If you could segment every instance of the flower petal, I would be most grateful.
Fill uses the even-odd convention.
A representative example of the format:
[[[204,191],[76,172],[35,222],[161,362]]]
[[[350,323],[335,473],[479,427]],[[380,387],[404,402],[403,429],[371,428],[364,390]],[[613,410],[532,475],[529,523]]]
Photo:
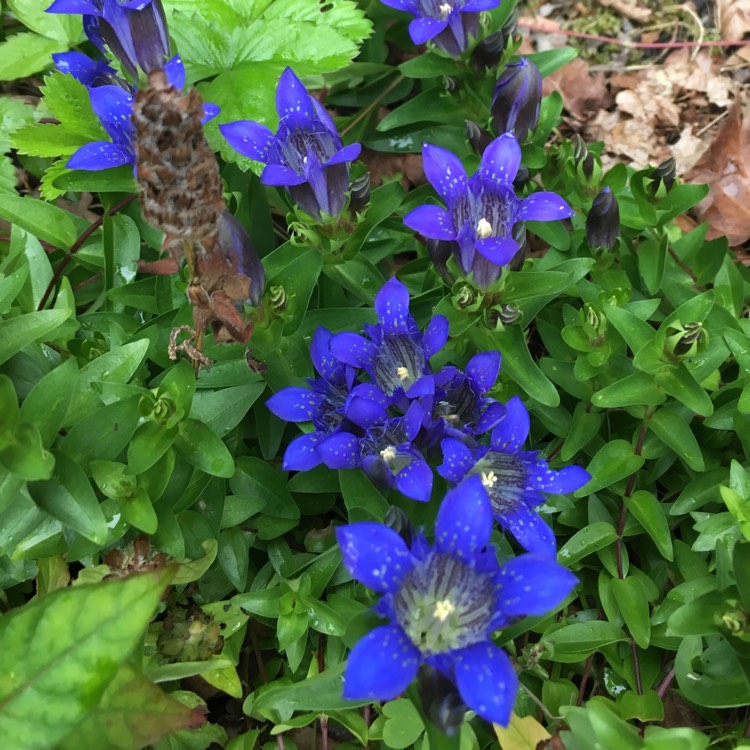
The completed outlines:
[[[428,502],[431,496],[433,480],[432,470],[425,460],[421,458],[414,458],[409,464],[396,474],[395,479],[396,488],[405,496],[421,502]]]
[[[292,386],[284,388],[269,398],[266,402],[267,408],[280,419],[291,422],[309,421],[313,419],[321,403],[324,399],[324,395],[305,388]]]
[[[440,20],[432,18],[423,17],[421,18],[416,18],[409,23],[409,33],[411,38],[415,45],[423,44],[436,36],[448,26],[448,20]]]
[[[515,136],[511,133],[505,133],[491,142],[483,153],[479,170],[479,174],[483,182],[503,186],[511,186],[516,176],[521,163],[521,149]]]
[[[299,174],[290,168],[279,164],[267,164],[261,175],[261,183],[265,185],[280,187],[290,187],[300,185],[307,181],[305,176]]]
[[[337,164],[355,161],[359,156],[362,148],[360,143],[353,143],[342,148],[333,155],[325,164],[326,167]]]
[[[513,396],[506,404],[506,416],[493,431],[491,439],[491,446],[493,450],[510,452],[517,451],[527,439],[530,428],[530,419],[528,411],[519,396]]]
[[[520,247],[516,240],[509,237],[489,237],[491,238],[478,239],[475,244],[476,250],[485,258],[498,266],[503,266],[510,262]]]
[[[317,450],[326,466],[332,469],[340,469],[355,468],[360,465],[360,439],[348,432],[338,432],[327,437],[319,444]]]
[[[163,69],[166,75],[168,83],[175,88],[182,90],[185,86],[186,75],[184,65],[180,56],[176,55],[164,64]]]
[[[450,209],[453,202],[464,195],[468,187],[468,179],[463,165],[456,155],[445,149],[426,143],[423,147],[422,153],[423,157],[423,165],[426,177]]]
[[[449,336],[449,322],[447,318],[442,315],[435,315],[428,324],[423,337],[422,344],[426,360],[430,358],[444,346]]]
[[[396,624],[377,627],[356,644],[350,655],[344,676],[343,697],[350,700],[374,700],[385,701],[393,699],[400,695],[416,677],[421,659],[420,653]]]
[[[502,566],[498,578],[500,584],[499,603],[501,609],[508,615],[522,616],[547,614],[561,603],[575,587],[578,582],[576,576],[564,567],[548,557],[529,554],[524,554],[511,559]]]
[[[56,0],[46,9],[46,13],[72,14],[84,14],[98,16],[102,15],[101,11],[94,0]]]
[[[409,310],[410,295],[405,285],[393,276],[381,288],[376,295],[374,305],[384,332],[388,334],[407,334],[409,330],[409,324],[411,317]]]
[[[275,136],[265,125],[249,120],[243,120],[219,125],[219,130],[232,148],[245,157],[265,163],[268,159],[268,152],[275,140]]]
[[[394,530],[382,524],[373,522],[360,522],[336,528],[336,537],[341,550],[344,565],[354,578],[380,594],[398,590],[406,574],[411,570],[413,563],[410,551],[404,539]]]
[[[313,365],[322,378],[328,382],[338,382],[343,375],[343,368],[340,362],[331,354],[329,345],[333,335],[326,327],[319,326],[313,335],[310,347],[310,353]]]
[[[532,194],[522,200],[519,204],[517,218],[521,220],[550,221],[568,218],[574,215],[574,212],[565,200],[554,192],[541,191]]]
[[[488,392],[494,385],[499,375],[501,363],[501,354],[497,351],[490,351],[488,352],[481,352],[472,357],[466,368],[466,374],[476,383],[482,395]]]
[[[576,491],[585,485],[591,479],[591,475],[587,471],[581,467],[576,465],[571,465],[559,471],[548,469],[546,473],[542,474],[541,480],[536,483],[537,488],[545,492],[557,494],[564,494]]]
[[[375,401],[355,395],[348,401],[346,409],[346,417],[355,424],[365,429],[382,422],[386,420],[388,416],[387,412],[383,405]]]
[[[456,232],[450,214],[444,209],[435,205],[426,204],[416,208],[403,217],[404,224],[409,228],[428,238],[442,240],[451,240],[456,238]]]
[[[371,365],[377,354],[377,348],[375,344],[358,334],[347,332],[343,332],[333,336],[329,345],[331,354],[339,361],[356,367],[367,367]]]
[[[204,116],[201,120],[201,124],[205,124],[215,118],[220,113],[221,109],[218,105],[208,102],[204,102],[203,105]]]
[[[321,464],[322,460],[316,449],[317,445],[326,437],[321,433],[316,432],[312,433],[300,435],[293,439],[287,447],[284,455],[282,467],[286,471],[307,471]]]
[[[309,121],[315,113],[310,96],[302,83],[290,67],[287,67],[280,76],[276,91],[276,105],[279,118],[288,117],[290,122],[297,123]]]
[[[454,483],[459,483],[475,464],[476,460],[471,450],[462,442],[453,438],[445,438],[441,443],[441,447],[443,455],[443,463],[436,468],[439,475]]]
[[[512,510],[507,510],[497,516],[498,521],[502,527],[508,529],[519,544],[527,551],[554,560],[556,556],[556,540],[551,528],[541,517],[538,513],[522,503],[518,503]]]
[[[492,509],[486,492],[479,476],[474,475],[469,477],[447,493],[440,507],[435,524],[435,534],[436,544],[440,551],[453,555],[469,563],[489,542],[493,524]]]
[[[115,70],[108,65],[102,60],[95,60],[81,52],[71,51],[64,53],[57,53],[52,55],[56,68],[60,71],[71,75],[86,86],[91,87],[99,79],[105,80],[108,76],[115,75]]]
[[[121,146],[134,142],[135,132],[132,117],[134,101],[134,97],[118,85],[106,85],[90,89],[89,94],[93,110],[112,139]]]
[[[504,651],[488,642],[481,642],[455,652],[453,660],[456,686],[465,704],[485,720],[504,726],[508,725],[518,689],[518,679],[510,659]]]
[[[90,171],[98,171],[128,164],[134,164],[135,160],[134,153],[120,145],[108,142],[94,142],[85,145],[80,148],[71,156],[66,164],[66,168]]]
[[[467,0],[460,9],[463,12],[476,12],[494,9],[500,4],[500,0]]]
[[[380,0],[383,4],[392,8],[409,12],[413,12],[414,4],[414,0]]]
[[[506,415],[506,407],[502,404],[498,402],[492,402],[485,410],[482,414],[474,427],[473,431],[474,435],[480,435],[489,430],[493,429]]]

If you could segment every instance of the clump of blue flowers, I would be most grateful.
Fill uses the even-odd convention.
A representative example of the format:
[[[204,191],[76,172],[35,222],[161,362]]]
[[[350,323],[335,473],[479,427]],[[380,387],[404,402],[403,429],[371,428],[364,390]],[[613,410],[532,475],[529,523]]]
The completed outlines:
[[[428,238],[451,242],[451,252],[461,271],[467,277],[472,276],[474,283],[482,289],[488,289],[498,278],[502,268],[512,260],[521,246],[513,231],[526,220],[549,221],[569,218],[574,214],[567,202],[556,193],[544,191],[535,192],[523,198],[517,197],[513,184],[521,164],[521,149],[513,133],[505,133],[491,142],[484,152],[478,170],[469,178],[460,160],[451,151],[426,143],[423,148],[424,174],[447,206],[421,205],[403,217],[407,226]]]
[[[509,656],[492,642],[492,633],[527,615],[543,615],[560,605],[577,584],[574,574],[547,557],[525,554],[500,564],[495,550],[490,544],[493,512],[479,477],[474,477],[445,495],[436,520],[434,545],[429,545],[422,534],[416,534],[410,547],[396,531],[381,524],[368,522],[356,523],[336,529],[344,564],[354,578],[382,595],[374,610],[389,622],[374,629],[354,646],[347,664],[344,681],[344,697],[354,700],[390,700],[401,694],[415,678],[421,666],[434,669],[454,683],[464,704],[486,720],[505,726],[509,722],[518,687],[518,678]]]
[[[266,185],[287,188],[292,198],[305,213],[317,219],[327,216],[338,217],[345,205],[349,182],[349,162],[357,160],[362,147],[357,142],[344,147],[331,117],[317,100],[309,94],[291,68],[286,68],[279,80],[276,92],[276,101],[279,123],[276,135],[262,123],[246,120],[221,125],[220,130],[230,145],[243,156],[266,164],[261,176],[261,182]]]

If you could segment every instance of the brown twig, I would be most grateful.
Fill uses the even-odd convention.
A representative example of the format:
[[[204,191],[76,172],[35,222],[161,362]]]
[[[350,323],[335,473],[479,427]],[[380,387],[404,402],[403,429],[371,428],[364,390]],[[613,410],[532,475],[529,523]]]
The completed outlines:
[[[661,683],[657,691],[659,698],[663,700],[671,684],[675,677],[675,667],[673,666],[669,671]]]
[[[590,654],[585,663],[584,669],[579,687],[578,696],[576,705],[580,707],[582,705],[585,693],[585,689],[590,675],[594,654]]]
[[[96,219],[78,238],[67,252],[60,262],[52,277],[38,306],[37,310],[40,311],[44,309],[46,304],[56,287],[67,265],[89,237],[103,224],[105,217],[113,215],[137,198],[139,194],[131,194]]]

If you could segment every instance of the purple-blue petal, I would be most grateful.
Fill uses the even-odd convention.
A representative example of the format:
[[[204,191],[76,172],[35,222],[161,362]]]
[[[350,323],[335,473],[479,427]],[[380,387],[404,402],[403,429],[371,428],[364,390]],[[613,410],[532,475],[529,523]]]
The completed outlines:
[[[134,97],[124,89],[116,85],[106,85],[90,89],[89,94],[93,110],[112,139],[117,143],[123,146],[133,142],[135,134],[132,118]]]
[[[435,315],[428,324],[424,334],[422,344],[426,360],[430,358],[444,346],[448,338],[449,332],[449,322],[447,318],[441,315]]]
[[[337,360],[356,367],[367,367],[373,362],[377,354],[377,348],[374,343],[357,334],[346,332],[334,335],[330,342],[330,349],[331,353]]]
[[[64,53],[57,53],[52,56],[56,67],[60,72],[69,74],[88,87],[93,86],[97,79],[104,79],[108,76],[115,74],[115,70],[108,65],[102,60],[95,60],[81,52],[71,51]]]
[[[84,14],[88,15],[101,16],[102,13],[95,0],[56,0],[44,11],[49,13],[70,14]]]
[[[290,442],[286,449],[283,460],[282,468],[286,471],[307,471],[321,464],[322,460],[316,449],[318,444],[323,440],[325,436],[315,431],[314,433],[299,435]]]
[[[468,179],[463,165],[456,155],[447,150],[431,144],[425,143],[422,151],[423,159],[423,165],[426,177],[449,208],[455,200],[465,195],[468,187]]]
[[[448,23],[447,19],[440,20],[426,17],[416,18],[409,23],[409,33],[412,40],[417,46],[425,43],[436,36],[447,27]]]
[[[69,159],[66,164],[66,168],[89,171],[99,171],[128,164],[132,165],[136,162],[134,152],[124,147],[114,143],[100,141],[87,144],[78,149]]]
[[[573,216],[574,212],[565,200],[554,192],[541,191],[531,194],[520,202],[517,215],[518,220],[551,221],[564,219]]]
[[[457,236],[450,214],[444,209],[436,205],[426,204],[416,208],[404,216],[404,224],[409,228],[428,238],[443,240],[453,240]]]
[[[498,266],[503,266],[509,263],[518,251],[519,245],[517,241],[509,237],[490,237],[488,238],[478,239],[475,244],[476,250],[486,259]]]
[[[479,174],[483,182],[495,185],[509,186],[513,183],[521,163],[521,149],[515,136],[511,133],[505,133],[491,142],[483,153],[479,170]]]
[[[508,510],[497,516],[499,524],[508,530],[522,547],[529,552],[555,560],[556,554],[556,540],[551,528],[541,517],[537,512],[523,504],[519,503],[514,509]]]
[[[464,703],[485,720],[503,726],[508,726],[518,690],[518,678],[509,657],[506,653],[489,642],[481,642],[453,653],[453,663],[456,686]]]
[[[530,554],[523,554],[503,564],[498,579],[501,586],[498,599],[500,609],[509,615],[521,616],[536,615],[545,615],[559,605],[577,585],[578,579],[567,569],[548,557]]]
[[[336,535],[342,554],[343,563],[353,577],[375,591],[382,593],[397,591],[404,578],[414,565],[407,544],[397,532],[383,524],[371,522],[360,522],[336,528]]]
[[[410,12],[414,12],[414,0],[380,0],[385,5],[395,9]]]
[[[431,496],[433,480],[432,470],[425,460],[421,458],[415,458],[395,475],[395,481],[396,488],[407,497],[422,502],[428,502]]]
[[[324,400],[324,395],[308,389],[294,386],[290,386],[281,390],[269,398],[266,402],[267,408],[280,419],[291,422],[309,421],[313,419],[320,405]]]
[[[528,411],[519,396],[513,396],[506,404],[506,416],[493,431],[491,438],[491,448],[496,451],[517,451],[527,439],[530,428],[530,419]]]
[[[353,648],[348,661],[344,677],[343,697],[350,700],[370,700],[385,701],[393,699],[402,694],[416,676],[421,660],[421,655],[398,625],[391,624],[376,628],[359,641]]]
[[[346,417],[355,424],[365,429],[382,422],[386,420],[388,416],[386,409],[380,403],[358,396],[354,396],[347,402],[346,413]]]
[[[462,442],[454,438],[445,438],[441,443],[441,447],[443,455],[443,463],[437,467],[437,472],[446,479],[456,484],[460,482],[473,467],[476,461],[471,450]]]
[[[494,9],[500,4],[500,0],[467,0],[460,9],[463,12],[477,12]]]
[[[337,432],[327,437],[317,445],[317,449],[320,456],[327,467],[333,469],[342,469],[357,468],[360,464],[360,439],[348,432]]]
[[[476,424],[473,431],[475,435],[480,435],[492,429],[499,424],[506,414],[506,406],[496,401],[487,406],[481,415]]]
[[[180,90],[181,90],[185,87],[186,77],[185,68],[181,58],[179,55],[175,55],[168,61],[164,65],[163,69],[170,85]]]
[[[221,110],[219,106],[215,104],[208,102],[204,102],[203,105],[204,116],[201,120],[201,124],[205,124],[215,118],[219,114]]]
[[[305,175],[300,175],[291,168],[278,164],[267,164],[261,175],[261,183],[265,185],[279,187],[290,187],[303,184],[307,181]]]
[[[268,161],[268,152],[275,140],[274,134],[263,124],[248,120],[243,120],[230,123],[219,125],[219,130],[232,148],[245,157],[264,163]]]
[[[424,409],[418,401],[413,401],[409,406],[407,411],[401,421],[407,440],[411,441],[415,439],[421,427],[424,416]]]
[[[310,96],[302,83],[290,67],[287,67],[280,76],[276,91],[276,105],[279,118],[287,117],[292,123],[304,123],[309,121],[315,113]]]
[[[547,472],[541,474],[541,481],[536,483],[537,488],[545,492],[556,494],[564,494],[576,491],[585,485],[591,479],[591,475],[583,468],[576,465],[572,465],[558,471],[548,469]]]
[[[487,352],[480,352],[472,357],[466,367],[466,373],[474,382],[478,387],[481,394],[483,395],[489,391],[494,385],[499,375],[501,364],[501,355],[499,351],[489,351]]]
[[[479,476],[474,475],[469,477],[447,493],[440,507],[435,525],[435,534],[436,544],[440,551],[451,554],[467,562],[472,561],[478,552],[482,550],[489,542],[493,524],[492,509],[486,492]]]
[[[333,155],[325,164],[326,167],[336,164],[355,161],[359,156],[362,148],[360,143],[353,143],[342,148]]]
[[[329,345],[333,335],[326,327],[319,326],[313,335],[310,348],[311,358],[316,371],[320,374],[322,378],[328,382],[332,382],[339,379],[342,372],[342,366],[330,352]]]
[[[411,318],[409,310],[410,296],[407,287],[394,276],[386,282],[377,293],[374,305],[384,332],[390,335],[409,333],[409,322]]]

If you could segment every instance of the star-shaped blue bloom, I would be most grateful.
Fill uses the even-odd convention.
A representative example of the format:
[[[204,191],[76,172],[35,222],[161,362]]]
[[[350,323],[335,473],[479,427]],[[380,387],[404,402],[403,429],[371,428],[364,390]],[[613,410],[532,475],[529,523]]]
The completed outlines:
[[[135,167],[135,131],[132,121],[133,106],[135,101],[135,89],[123,82],[121,84],[95,85],[89,89],[89,97],[94,111],[112,141],[98,141],[87,144],[78,149],[69,159],[66,166],[71,169],[98,171],[127,164]],[[183,88],[185,83],[185,71],[180,57],[176,56],[163,66],[169,83],[176,88]],[[206,122],[218,114],[219,109],[215,104],[204,103],[205,116],[202,122]],[[76,77],[83,74],[80,67],[68,71]]]
[[[83,15],[85,34],[106,55],[105,44],[131,75],[136,76],[139,67],[147,73],[162,67],[170,51],[170,43],[165,14],[160,0],[55,0],[46,10],[50,13]]]
[[[452,152],[430,144],[423,146],[423,162],[426,176],[446,205],[447,209],[434,205],[419,206],[404,217],[405,225],[426,237],[455,243],[453,252],[460,268],[466,276],[473,272],[474,283],[485,289],[496,280],[502,266],[507,264],[520,248],[512,233],[516,224],[527,220],[546,221],[568,218],[574,213],[565,200],[553,192],[540,191],[518,199],[512,185],[521,164],[521,149],[514,135],[506,132],[487,146],[476,173],[469,179],[461,162]]]
[[[318,444],[317,449],[327,467],[334,469],[362,468],[373,483],[388,489],[396,489],[409,498],[424,502],[429,501],[432,489],[433,477],[432,470],[419,449],[415,447],[414,442],[419,434],[424,417],[424,411],[419,401],[413,401],[404,416],[389,419],[375,418],[362,436],[343,430],[335,433]],[[372,406],[368,413],[375,416],[378,408],[385,414],[382,404]]]
[[[479,12],[496,8],[501,0],[380,0],[387,6],[410,13],[416,18],[409,23],[409,31],[412,41],[419,45],[431,40],[441,49],[450,55],[457,56],[467,49],[470,35],[476,36],[479,30]]]
[[[276,92],[276,107],[280,119],[276,135],[262,123],[246,120],[220,125],[220,130],[230,145],[243,156],[266,164],[261,176],[261,182],[267,185],[287,188],[294,201],[309,215],[320,219],[322,215],[338,216],[343,209],[349,184],[349,163],[359,156],[362,147],[357,142],[344,147],[335,125],[323,106],[309,94],[291,68],[286,68],[280,77]]]
[[[439,314],[433,317],[422,335],[409,311],[409,292],[405,285],[393,277],[376,293],[375,308],[379,318],[379,324],[364,326],[368,338],[352,333],[338,333],[331,341],[331,354],[342,362],[365,370],[376,385],[405,412],[410,399],[433,395],[435,386],[434,378],[429,366],[429,359],[445,344],[450,329],[447,319]]]
[[[464,486],[464,478],[478,476],[484,493],[490,502],[494,516],[502,527],[509,530],[522,547],[530,552],[553,557],[557,554],[554,533],[534,509],[545,502],[544,493],[564,494],[577,490],[590,480],[590,474],[579,466],[569,466],[559,471],[550,469],[546,460],[535,451],[522,451],[521,447],[528,437],[530,422],[529,414],[519,397],[515,396],[506,403],[506,415],[494,429],[491,435],[490,446],[471,448],[455,438],[447,438],[442,441],[443,462],[437,469],[439,474],[454,484]]]
[[[499,566],[494,548],[489,545],[492,528],[492,510],[479,478],[472,477],[460,487],[448,492],[440,508],[435,526],[435,544],[430,546],[418,535],[410,548],[397,532],[378,523],[360,522],[336,529],[344,564],[354,578],[382,595],[375,610],[390,622],[376,628],[354,646],[345,671],[343,694],[349,700],[393,700],[410,685],[422,663],[438,670],[454,683],[464,703],[487,721],[508,725],[518,688],[518,679],[509,657],[491,641],[492,632],[526,615],[544,615],[563,601],[578,582],[573,574],[549,558],[526,553]]]

